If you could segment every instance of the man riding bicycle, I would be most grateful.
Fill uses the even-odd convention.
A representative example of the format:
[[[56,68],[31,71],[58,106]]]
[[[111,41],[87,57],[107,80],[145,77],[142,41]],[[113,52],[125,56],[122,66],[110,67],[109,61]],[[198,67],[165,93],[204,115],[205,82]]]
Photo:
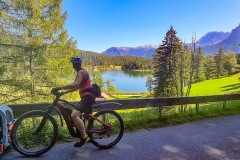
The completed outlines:
[[[79,103],[76,108],[72,111],[71,117],[74,123],[79,130],[81,134],[81,137],[79,142],[75,143],[74,147],[81,147],[85,142],[87,138],[87,136],[84,125],[83,121],[80,118],[81,113],[92,113],[92,109],[91,107],[94,102],[95,104],[95,98],[96,98],[94,94],[92,94],[91,89],[92,87],[90,77],[88,72],[82,68],[81,69],[82,60],[80,56],[73,56],[71,60],[73,67],[77,73],[76,77],[73,83],[59,87],[57,87],[53,88],[51,92],[55,92],[61,90],[66,90],[65,93],[73,92],[74,91],[79,90],[80,97],[81,99]]]

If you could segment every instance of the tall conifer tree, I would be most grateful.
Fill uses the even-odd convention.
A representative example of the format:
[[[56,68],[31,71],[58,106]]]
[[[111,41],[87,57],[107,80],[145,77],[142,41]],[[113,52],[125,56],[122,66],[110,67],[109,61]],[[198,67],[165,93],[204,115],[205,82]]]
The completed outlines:
[[[217,78],[222,77],[220,76],[224,76],[225,72],[224,74],[225,70],[224,72],[224,52],[221,46],[217,54],[214,55],[214,57],[216,65],[216,74]]]
[[[187,44],[184,44],[182,49],[179,55],[177,56],[179,57],[178,62],[178,73],[179,77],[180,91],[180,95],[178,96],[184,96],[184,87],[189,84],[190,78],[190,72],[189,72],[191,69],[191,51],[188,46]]]
[[[178,55],[177,55],[180,50],[181,46],[179,38],[176,35],[177,32],[174,30],[172,26],[171,26],[169,31],[167,32],[165,37],[160,46],[155,50],[154,63],[154,83],[155,89],[154,87],[155,96],[158,97],[167,97],[176,96],[178,91],[177,92],[176,83],[176,73],[177,67]]]
[[[61,8],[62,0],[2,0],[0,4],[0,24],[1,29],[0,34],[5,36],[8,41],[0,44],[0,47],[8,51],[7,55],[10,69],[9,71],[15,73],[12,69],[18,67],[20,72],[23,74],[11,78],[18,78],[17,82],[23,84],[15,86],[21,86],[24,91],[21,92],[29,95],[23,95],[26,97],[32,97],[32,102],[35,99],[39,99],[39,97],[35,97],[35,95],[43,94],[44,86],[50,81],[55,79],[54,75],[58,75],[51,72],[45,67],[49,64],[54,64],[51,69],[56,68],[62,68],[64,63],[69,62],[69,58],[63,58],[74,52],[75,46],[75,41],[68,39],[68,35],[64,27],[67,14],[66,12],[62,12]],[[52,58],[58,58],[57,62],[53,63]],[[59,62],[59,57],[62,58]],[[26,91],[30,89],[30,92]]]
[[[205,73],[204,62],[205,56],[201,48],[202,47],[198,47],[196,54],[195,61],[195,69],[194,78],[194,82],[200,82],[205,80]]]
[[[217,66],[216,68],[216,63],[214,59],[214,56],[208,56],[207,58],[206,56],[205,67],[205,75],[207,80],[216,78],[216,70]]]
[[[230,51],[227,51],[224,57],[225,57],[224,60],[224,68],[227,73],[228,76],[235,72],[236,71],[237,61],[237,57],[235,53],[233,51],[229,50]]]

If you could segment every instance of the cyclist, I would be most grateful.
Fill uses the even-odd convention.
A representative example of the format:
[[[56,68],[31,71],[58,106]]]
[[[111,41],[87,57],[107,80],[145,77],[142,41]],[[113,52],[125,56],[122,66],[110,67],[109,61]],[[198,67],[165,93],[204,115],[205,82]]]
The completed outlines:
[[[92,87],[90,77],[88,72],[82,68],[81,69],[82,60],[80,56],[73,56],[71,60],[73,67],[77,73],[76,77],[73,83],[59,87],[57,87],[53,88],[51,92],[56,92],[60,90],[66,90],[65,93],[73,92],[74,91],[79,90],[80,97],[81,99],[79,103],[76,108],[72,111],[71,117],[74,122],[74,123],[79,130],[81,134],[81,137],[79,142],[75,143],[74,147],[81,147],[85,142],[87,138],[87,136],[84,125],[83,121],[80,118],[81,113],[85,112],[86,113],[92,113],[92,109],[91,107],[94,102],[95,104],[95,95],[92,94],[91,89]]]

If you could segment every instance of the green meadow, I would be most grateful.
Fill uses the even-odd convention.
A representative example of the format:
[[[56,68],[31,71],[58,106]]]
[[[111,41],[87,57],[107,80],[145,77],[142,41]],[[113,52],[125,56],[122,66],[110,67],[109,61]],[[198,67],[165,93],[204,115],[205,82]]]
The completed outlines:
[[[203,82],[197,83],[192,85],[192,90],[191,88],[190,96],[197,96],[210,95],[227,94],[236,93],[240,93],[240,82],[238,78],[239,76],[240,78],[240,74],[237,74],[229,77],[217,79],[209,80]]]

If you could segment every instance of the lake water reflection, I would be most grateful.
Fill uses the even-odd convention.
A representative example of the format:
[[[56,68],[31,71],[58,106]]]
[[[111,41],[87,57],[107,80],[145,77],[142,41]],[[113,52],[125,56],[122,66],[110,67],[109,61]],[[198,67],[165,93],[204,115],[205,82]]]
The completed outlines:
[[[152,72],[150,71],[145,71],[127,70],[116,70],[112,69],[110,70],[100,70],[103,78],[105,82],[108,80],[110,80],[113,85],[116,86],[116,89],[121,91],[132,92],[147,92],[146,83],[147,78],[148,74],[152,74]]]

